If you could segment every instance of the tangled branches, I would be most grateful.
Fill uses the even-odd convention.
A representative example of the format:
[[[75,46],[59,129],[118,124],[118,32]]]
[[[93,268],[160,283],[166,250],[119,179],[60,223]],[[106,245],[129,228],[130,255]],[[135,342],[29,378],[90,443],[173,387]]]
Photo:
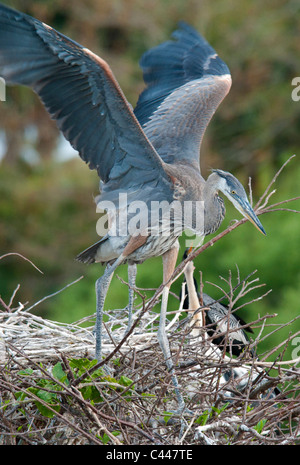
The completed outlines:
[[[138,323],[133,334],[123,337],[127,322],[125,311],[115,311],[106,326],[107,336],[104,346],[105,353],[114,355],[105,361],[109,374],[92,359],[94,348],[93,326],[82,328],[82,321],[69,325],[48,321],[17,308],[10,312],[4,311],[0,314],[1,340],[1,368],[0,383],[1,405],[0,415],[2,427],[0,438],[2,444],[183,444],[295,444],[299,437],[300,396],[299,389],[299,359],[283,361],[284,351],[290,340],[282,341],[280,354],[274,362],[267,361],[274,348],[260,360],[250,354],[250,349],[256,348],[263,336],[263,331],[272,315],[267,315],[251,323],[255,327],[260,329],[258,335],[238,358],[234,358],[224,354],[213,342],[213,338],[193,338],[188,318],[178,323],[182,308],[173,312],[173,317],[168,326],[173,358],[183,394],[188,407],[193,414],[184,417],[185,427],[182,432],[182,421],[171,413],[176,407],[171,381],[156,339],[156,328],[159,315],[153,310],[144,313],[145,303],[136,313]],[[242,297],[258,284],[251,276],[239,282],[231,294]]]

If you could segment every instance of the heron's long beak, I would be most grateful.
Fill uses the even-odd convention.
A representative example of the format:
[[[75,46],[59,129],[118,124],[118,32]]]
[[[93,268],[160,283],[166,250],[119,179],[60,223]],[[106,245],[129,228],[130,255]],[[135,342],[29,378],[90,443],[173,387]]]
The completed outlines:
[[[248,219],[262,234],[266,235],[266,233],[261,223],[250,204],[248,201],[239,199],[239,209],[242,215]]]
[[[184,256],[183,254],[183,259],[184,261],[193,250],[193,246],[188,247],[190,248],[185,249]]]
[[[191,245],[187,250],[187,255],[188,255],[193,251],[193,247]]]

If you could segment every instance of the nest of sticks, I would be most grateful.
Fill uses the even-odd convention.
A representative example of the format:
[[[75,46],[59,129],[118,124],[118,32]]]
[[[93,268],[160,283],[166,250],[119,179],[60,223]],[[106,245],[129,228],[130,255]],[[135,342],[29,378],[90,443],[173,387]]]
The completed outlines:
[[[110,310],[103,345],[104,361],[98,364],[93,360],[95,347],[94,329],[94,315],[72,324],[54,322],[35,315],[21,305],[17,308],[5,308],[0,314],[0,348],[1,444],[158,444],[294,444],[299,442],[300,395],[299,390],[299,360],[282,361],[287,340],[281,344],[282,349],[276,361],[268,362],[268,353],[260,360],[252,356],[247,348],[239,357],[228,356],[214,344],[212,339],[205,336],[205,328],[200,328],[196,336],[187,317],[182,319],[182,304],[172,312],[167,328],[174,364],[188,412],[182,416],[173,413],[177,406],[170,375],[167,371],[156,336],[159,314],[153,310],[158,298],[143,303],[134,313],[135,322],[131,331],[124,337],[127,321],[126,310]],[[257,337],[251,344],[251,350],[259,343],[267,317],[252,323],[261,328]]]

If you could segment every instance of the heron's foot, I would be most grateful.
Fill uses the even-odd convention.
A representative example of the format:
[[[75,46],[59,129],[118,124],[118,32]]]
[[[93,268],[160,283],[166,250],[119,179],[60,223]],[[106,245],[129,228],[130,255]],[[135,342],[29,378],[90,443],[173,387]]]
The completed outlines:
[[[106,376],[113,376],[113,374],[110,368],[105,364],[99,368],[103,370],[103,371]],[[96,357],[95,355],[95,361],[96,359],[97,363],[101,361],[102,361],[102,357]]]
[[[174,411],[172,410],[166,413],[165,420],[166,424],[169,425],[173,425],[178,424],[179,420],[180,422],[180,427],[179,438],[183,437],[184,431],[188,428],[188,424],[187,417],[189,417],[190,418],[194,416],[194,412],[184,406],[184,409],[180,408]],[[170,417],[166,422],[166,416],[169,415],[170,413]]]
[[[176,410],[171,410],[167,411],[165,416],[168,417],[166,416],[170,415],[170,418],[167,422],[175,420],[175,422],[178,418],[189,417],[194,416],[194,412],[189,409],[184,405],[184,408],[180,407]]]
[[[107,365],[103,365],[103,368],[102,366],[104,373],[105,371],[105,375],[112,377],[113,375],[112,371],[110,369]]]

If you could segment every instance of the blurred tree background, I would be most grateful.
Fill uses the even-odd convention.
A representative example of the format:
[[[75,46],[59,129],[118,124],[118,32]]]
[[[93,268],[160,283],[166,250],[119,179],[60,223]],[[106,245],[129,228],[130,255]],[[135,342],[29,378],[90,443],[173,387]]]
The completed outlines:
[[[168,39],[180,20],[185,20],[203,34],[229,66],[233,80],[232,89],[212,120],[202,146],[202,173],[206,179],[212,166],[233,172],[246,187],[252,177],[253,197],[257,200],[280,166],[293,154],[297,154],[276,182],[277,193],[271,198],[278,201],[299,195],[300,163],[300,103],[292,100],[292,79],[300,74],[300,3],[296,0],[237,1],[231,0],[90,0],[13,0],[2,2],[41,20],[95,52],[108,62],[130,103],[134,106],[143,87],[142,74],[137,62],[144,51]],[[100,265],[85,266],[73,260],[76,255],[97,240],[96,227],[97,215],[93,198],[98,192],[98,179],[64,141],[35,94],[27,88],[11,87],[6,89],[6,102],[0,102],[0,151],[1,159],[0,182],[0,255],[10,252],[18,252],[34,262],[45,274],[40,274],[27,262],[16,256],[5,257],[0,261],[1,297],[8,303],[17,285],[21,284],[14,301],[30,305],[43,297],[59,290],[84,274],[84,279],[37,307],[35,311],[47,318],[67,322],[72,322],[95,311],[94,281],[104,272]],[[249,223],[243,225],[200,256],[196,262],[197,270],[203,271],[204,291],[217,298],[222,294],[208,282],[225,285],[220,276],[227,277],[230,269],[235,280],[237,264],[242,278],[254,270],[266,287],[251,296],[273,289],[267,297],[243,309],[241,316],[248,321],[269,313],[278,313],[272,324],[287,322],[299,314],[300,287],[299,248],[300,217],[294,213],[279,212],[260,217],[268,235],[264,237]],[[138,267],[137,286],[141,288],[157,288],[162,278],[161,258],[155,258]],[[106,302],[106,308],[123,308],[127,302],[127,288],[115,275]],[[298,321],[268,338],[261,348],[262,352],[299,328]],[[226,202],[227,214],[221,230],[240,215]],[[121,266],[116,274],[127,280],[127,266]],[[179,294],[180,279],[171,289]],[[170,304],[170,310],[177,304],[174,297]],[[289,347],[286,356],[290,358],[293,347]],[[294,202],[293,208],[299,208],[299,202]]]

